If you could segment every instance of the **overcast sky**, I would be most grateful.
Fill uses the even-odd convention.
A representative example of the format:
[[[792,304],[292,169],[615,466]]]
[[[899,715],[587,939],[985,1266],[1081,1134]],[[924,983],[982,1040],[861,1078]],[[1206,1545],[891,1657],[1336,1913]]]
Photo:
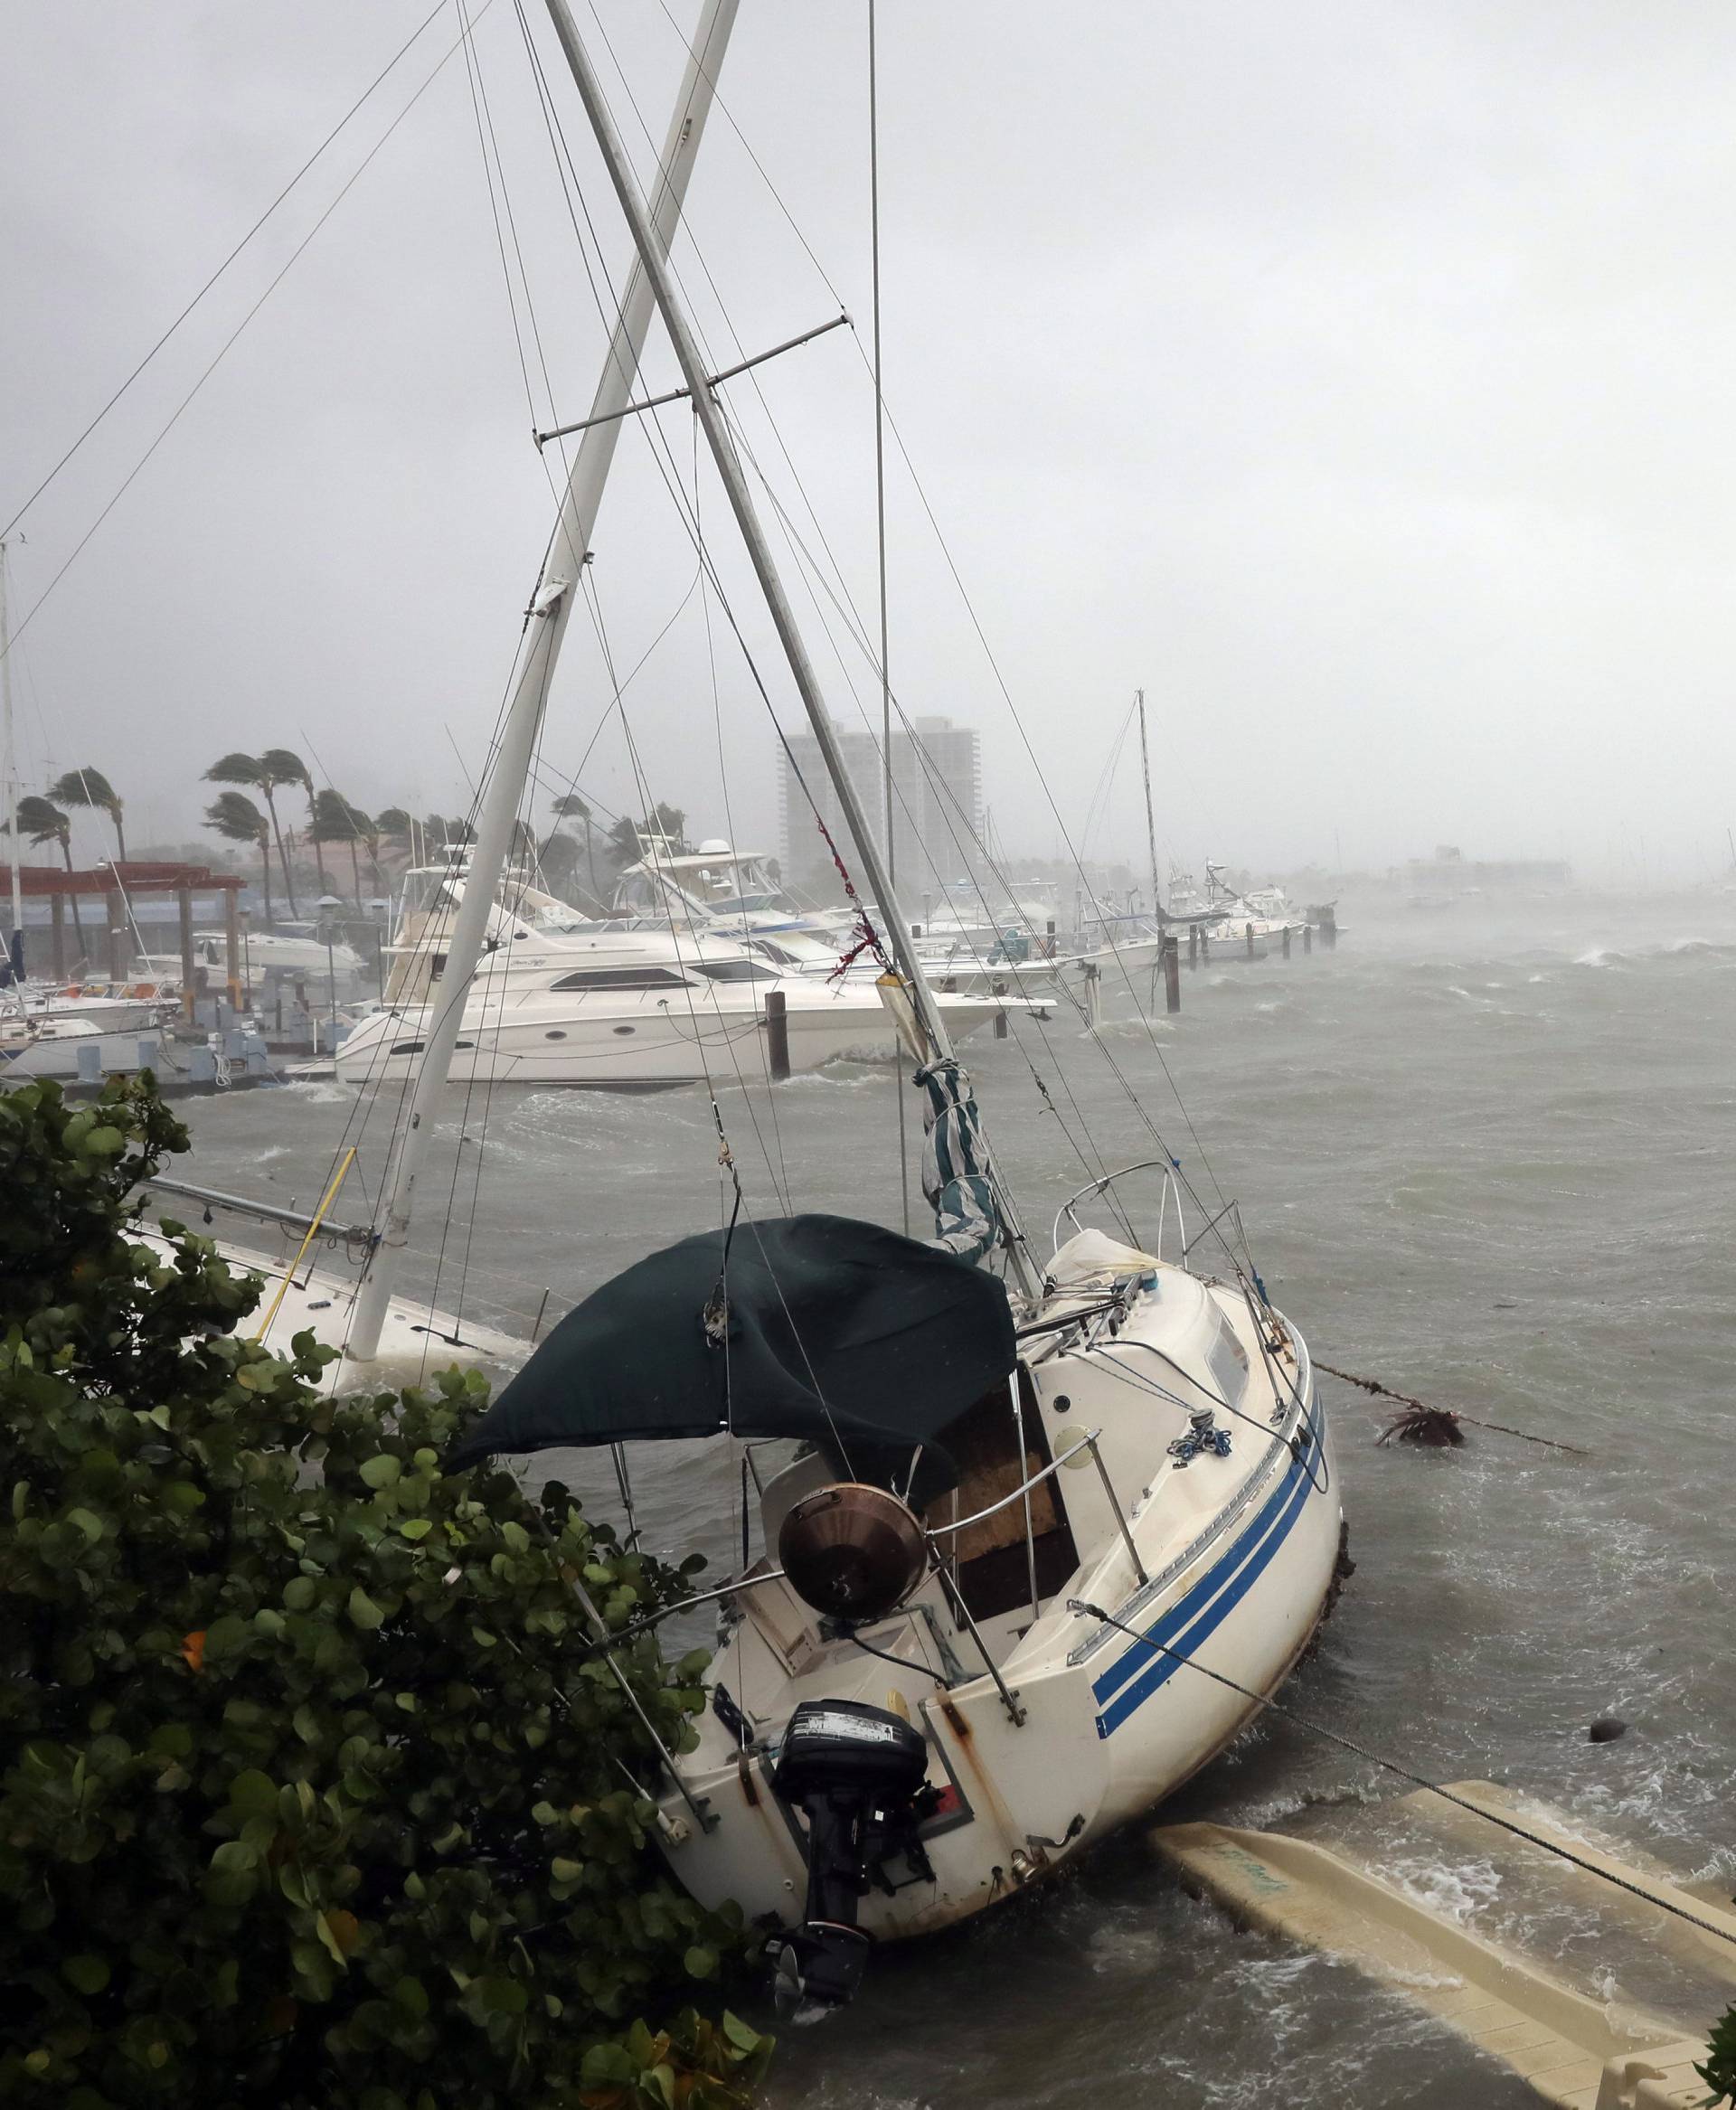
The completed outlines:
[[[886,393],[1037,756],[1033,768],[902,465],[890,480],[892,672],[904,705],[978,725],[997,829],[1014,853],[1054,854],[1060,816],[1093,852],[1137,853],[1143,811],[1130,753],[1095,816],[1092,801],[1136,684],[1153,712],[1159,840],[1183,863],[1385,865],[1448,840],[1473,855],[1570,855],[1593,877],[1710,876],[1735,815],[1736,294],[1736,24],[1714,5],[1321,0],[1310,6],[880,0]],[[228,747],[295,746],[361,805],[458,810],[484,750],[553,506],[535,448],[462,59],[448,63],[284,278],[30,623],[14,655],[25,778],[91,761],[122,790],[135,843],[196,834],[205,766]],[[417,24],[430,0],[0,0],[0,519],[6,518]],[[760,349],[829,317],[840,296],[868,335],[866,0],[743,0],[722,96],[766,176],[722,117],[706,135],[678,259],[712,350]],[[777,843],[772,735],[738,653],[718,642],[716,700],[693,555],[641,430],[619,450],[594,573],[619,674],[676,617],[626,698],[646,778],[702,831]],[[11,560],[14,625],[33,608],[202,370],[454,40],[449,5],[24,522]],[[583,414],[605,341],[538,110],[512,0],[494,0],[476,35],[550,383],[529,346],[538,413]],[[803,485],[863,609],[873,601],[872,404],[857,345],[841,330],[773,366],[730,396],[784,504]],[[660,139],[684,52],[661,0],[597,0],[635,99]],[[576,769],[611,699],[597,639],[575,623],[544,745],[552,767]],[[538,3],[528,7],[609,265],[619,274],[627,243]],[[700,506],[780,713],[796,714],[708,476]],[[580,780],[609,809],[634,800],[623,741],[611,725]],[[815,651],[841,716],[858,706],[817,622]],[[662,427],[691,476],[693,424],[678,408]],[[621,124],[645,164],[645,136],[612,74]],[[874,680],[846,646],[847,672],[872,707]]]

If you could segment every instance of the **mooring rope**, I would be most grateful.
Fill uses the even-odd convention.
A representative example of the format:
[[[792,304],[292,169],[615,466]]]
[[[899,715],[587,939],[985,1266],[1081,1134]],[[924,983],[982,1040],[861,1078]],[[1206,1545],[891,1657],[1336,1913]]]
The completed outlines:
[[[1446,1414],[1454,1421],[1465,1421],[1492,1431],[1509,1434],[1525,1441],[1583,1456],[1592,1455],[1584,1447],[1538,1436],[1511,1427],[1485,1420],[1458,1410],[1430,1408],[1420,1400],[1385,1386],[1380,1381],[1331,1366],[1316,1358],[1315,1367],[1369,1393],[1388,1399],[1424,1414]]]
[[[1194,1657],[1155,1640],[1085,1599],[1068,1599],[1068,1609],[1099,1619],[1153,1650],[1196,1671],[1269,1711],[1534,1846],[1724,1942],[1736,1945],[1736,1935],[1703,1918],[1509,1819],[1499,1816],[1410,1768],[1390,1759],[1197,1662]]]

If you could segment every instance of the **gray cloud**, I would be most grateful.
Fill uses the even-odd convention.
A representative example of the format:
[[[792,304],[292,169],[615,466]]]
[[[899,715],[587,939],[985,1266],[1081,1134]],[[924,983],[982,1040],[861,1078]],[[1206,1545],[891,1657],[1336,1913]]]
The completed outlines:
[[[1561,4],[1053,8],[882,0],[888,393],[1069,824],[1078,827],[1134,684],[1146,686],[1158,734],[1159,834],[1181,853],[1287,864],[1313,855],[1381,863],[1443,840],[1620,870],[1640,835],[1685,875],[1720,862],[1732,769],[1731,291],[1732,38],[1722,10]],[[123,788],[139,838],[193,831],[204,762],[231,744],[305,744],[361,803],[454,806],[485,743],[552,505],[534,452],[463,72],[453,64],[356,184],[31,626],[18,655],[27,764],[99,761]],[[422,5],[5,3],[0,115],[7,326],[0,342],[0,515],[17,501],[421,14]],[[868,316],[863,7],[745,0],[723,97],[854,315]],[[29,519],[14,565],[16,611],[27,608],[193,378],[453,33],[449,10],[321,171]],[[1011,846],[1047,853],[1055,831],[902,472],[892,487],[894,679],[910,706],[979,723],[997,824]],[[477,36],[558,406],[582,410],[604,342],[558,190],[510,6],[497,0]],[[834,300],[731,132],[715,120],[695,180],[690,223],[750,350],[825,318]],[[864,608],[873,589],[871,411],[858,355],[841,333],[778,363],[761,383],[803,483]],[[633,664],[689,589],[693,557],[641,437],[622,450],[595,571],[618,665]],[[695,599],[632,689],[632,721],[655,791],[722,828],[710,662]],[[738,658],[722,655],[719,706],[737,832],[775,834],[768,730]],[[681,51],[658,5],[601,0],[603,19],[653,130],[660,133]],[[607,701],[599,647],[576,628],[545,748],[575,764]],[[762,666],[776,665],[712,486],[700,485],[722,564]],[[570,90],[554,83],[611,265],[626,250]],[[780,496],[797,494],[750,390],[731,391]],[[633,796],[618,739],[606,735],[585,781],[614,805]],[[1130,777],[1092,846],[1135,852],[1141,818]],[[729,332],[688,247],[682,271],[720,358]],[[673,453],[691,476],[691,428],[666,415]]]

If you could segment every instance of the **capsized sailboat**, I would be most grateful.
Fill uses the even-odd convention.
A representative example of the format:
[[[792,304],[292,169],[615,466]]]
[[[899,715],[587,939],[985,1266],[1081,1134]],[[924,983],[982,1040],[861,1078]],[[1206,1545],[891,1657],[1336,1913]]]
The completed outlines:
[[[912,1936],[964,1919],[1053,1874],[1095,1840],[1157,1803],[1235,1736],[1305,1649],[1329,1601],[1344,1528],[1338,1486],[1307,1347],[1226,1236],[1217,1276],[1164,1257],[1162,1229],[1140,1244],[1078,1225],[1041,1264],[1033,1254],[840,754],[816,680],[651,221],[566,0],[546,2],[636,245],[885,929],[867,933],[885,955],[924,1097],[923,1187],[936,1217],[926,1244],[844,1218],[802,1216],[704,1233],[637,1263],[571,1313],[450,1459],[670,1436],[796,1437],[800,1448],[760,1490],[760,1553],[724,1587],[707,1713],[694,1749],[665,1752],[658,1794],[670,1865],[702,1899],[734,1898],[779,1929],[779,1973],[796,1996],[835,2003],[856,1990],[873,1937]]]

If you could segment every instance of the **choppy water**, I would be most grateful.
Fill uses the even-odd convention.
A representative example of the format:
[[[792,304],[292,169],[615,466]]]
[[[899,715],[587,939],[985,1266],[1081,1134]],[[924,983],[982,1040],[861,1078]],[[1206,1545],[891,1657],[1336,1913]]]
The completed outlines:
[[[1266,1282],[1320,1356],[1439,1403],[1590,1446],[1583,1461],[1479,1431],[1457,1453],[1375,1449],[1376,1407],[1328,1380],[1358,1571],[1318,1653],[1287,1690],[1289,1703],[1439,1779],[1481,1776],[1521,1785],[1700,1875],[1736,1866],[1736,1680],[1731,1670],[1732,1245],[1736,1240],[1736,900],[1550,903],[1497,920],[1346,906],[1336,953],[1247,964],[1226,955],[1185,981],[1184,1016],[1155,1032],[1121,1018],[1106,1036],[1118,1067],[1204,1187],[1199,1151],[1243,1210]],[[1532,2100],[1519,2082],[1351,1971],[1231,1928],[1177,1890],[1137,1836],[1057,1887],[960,1934],[882,1956],[856,2010],[785,2038],[774,2099],[854,2110],[1092,2105],[1502,2105]],[[452,1301],[468,1247],[465,1308],[491,1320],[571,1300],[645,1249],[718,1218],[716,1139],[700,1094],[622,1098],[514,1088],[455,1107],[416,1265]],[[883,1071],[799,1079],[766,1102],[724,1101],[730,1136],[755,1206],[769,1209],[784,1167],[794,1204],[898,1219],[893,1087]],[[1032,1084],[1026,1056],[1110,1164],[1154,1154],[1148,1132],[1090,1045],[1060,1026],[1021,1044],[972,1041],[971,1067],[1041,1251],[1054,1208],[1086,1175]],[[222,1187],[314,1195],[352,1095],[330,1085],[195,1103],[196,1176]],[[1288,1724],[1252,1732],[1167,1813],[1252,1823],[1395,1792],[1373,1768]],[[713,1446],[637,1465],[653,1530],[726,1557],[730,1467]],[[1447,1888],[1478,1924],[1501,1925],[1500,1880],[1474,1855],[1445,1850],[1407,1865],[1408,1879]],[[1541,1918],[1544,1945],[1613,1990],[1633,1992],[1588,1926]],[[1590,1746],[1584,1725],[1609,1711],[1633,1725],[1623,1741]],[[363,1173],[377,1180],[385,1138],[377,1121],[363,1135]],[[1176,1113],[1157,1047],[1184,1095],[1198,1144]]]

